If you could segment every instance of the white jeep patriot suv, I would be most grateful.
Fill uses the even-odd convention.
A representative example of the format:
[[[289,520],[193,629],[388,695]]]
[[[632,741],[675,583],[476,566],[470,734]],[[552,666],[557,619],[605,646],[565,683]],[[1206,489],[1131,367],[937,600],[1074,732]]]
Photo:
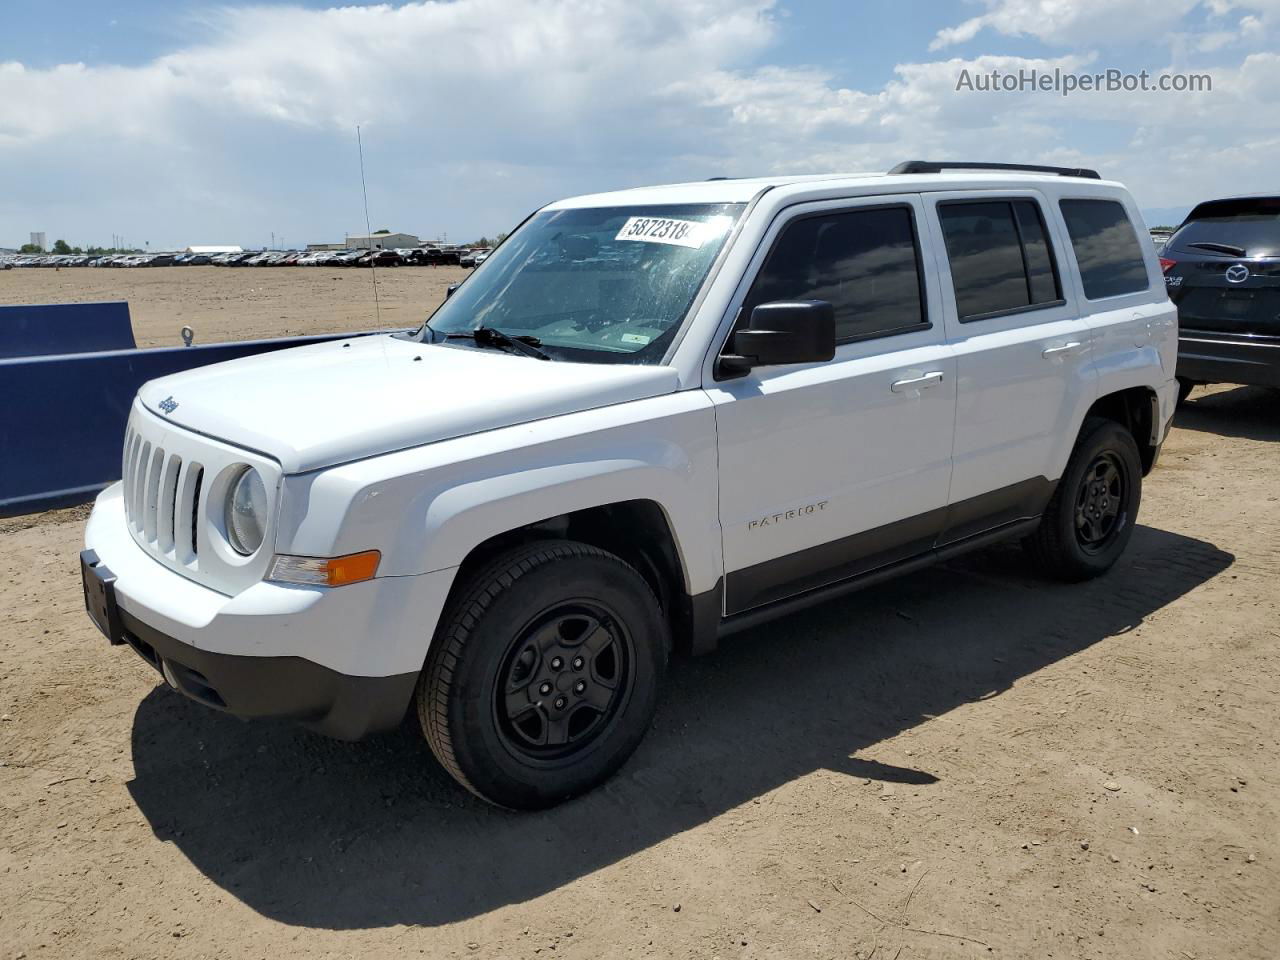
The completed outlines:
[[[515,809],[548,805],[599,784],[633,752],[651,720],[670,650],[709,651],[721,635],[1002,538],[1020,538],[1043,571],[1073,581],[1105,573],[1125,547],[1177,398],[1175,313],[1135,204],[1125,189],[1085,169],[909,162],[885,174],[722,180],[614,192],[555,202],[530,215],[415,333],[350,338],[196,369],[145,384],[135,401],[124,442],[123,479],[101,493],[88,522],[82,568],[89,614],[113,642],[129,644],[185,696],[239,716],[287,716],[344,739],[397,725],[413,703],[433,752],[460,783],[486,799]]]

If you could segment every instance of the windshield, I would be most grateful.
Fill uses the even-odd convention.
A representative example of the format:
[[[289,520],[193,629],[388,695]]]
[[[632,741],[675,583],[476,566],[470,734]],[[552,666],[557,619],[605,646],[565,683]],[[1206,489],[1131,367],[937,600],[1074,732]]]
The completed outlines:
[[[539,212],[505,240],[433,315],[417,336],[428,341],[485,327],[513,337],[533,337],[551,358],[591,362],[658,363],[670,344],[744,204],[684,204],[571,209]]]

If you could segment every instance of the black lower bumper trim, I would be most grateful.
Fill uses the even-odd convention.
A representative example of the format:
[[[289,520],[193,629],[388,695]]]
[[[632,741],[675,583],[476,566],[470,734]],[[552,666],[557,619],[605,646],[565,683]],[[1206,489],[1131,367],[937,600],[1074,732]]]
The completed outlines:
[[[204,705],[244,718],[273,717],[296,720],[323,734],[342,740],[356,740],[367,734],[395,728],[403,720],[419,674],[408,673],[384,677],[362,677],[342,674],[298,656],[258,657],[209,652],[192,647],[153,628],[122,609],[120,615],[125,641],[178,691]]]
[[[1198,383],[1229,383],[1275,387],[1280,386],[1280,338],[1235,339],[1184,330],[1179,342],[1177,376]]]

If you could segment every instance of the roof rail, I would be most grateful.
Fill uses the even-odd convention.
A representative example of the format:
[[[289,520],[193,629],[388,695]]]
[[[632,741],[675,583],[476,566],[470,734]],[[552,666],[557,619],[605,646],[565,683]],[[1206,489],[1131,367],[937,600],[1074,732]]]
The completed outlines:
[[[889,175],[938,173],[948,170],[999,170],[1003,171],[1048,173],[1062,176],[1095,179],[1101,179],[1097,171],[1086,168],[1073,168],[1043,165],[973,162],[936,162],[915,160],[902,162],[888,171]]]

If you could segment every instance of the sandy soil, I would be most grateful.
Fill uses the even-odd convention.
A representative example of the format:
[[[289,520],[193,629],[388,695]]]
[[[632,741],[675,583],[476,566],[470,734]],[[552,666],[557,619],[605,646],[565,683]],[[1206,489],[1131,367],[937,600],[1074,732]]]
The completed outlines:
[[[446,287],[471,272],[459,267],[401,267],[376,271],[378,306],[375,311],[373,282],[367,269],[285,268],[221,268],[209,266],[123,269],[74,268],[62,270],[28,268],[0,271],[0,303],[16,304],[128,300],[138,347],[180,346],[182,325],[192,326],[197,343],[417,326],[444,297]]]
[[[1118,568],[1097,582],[1065,587],[1028,576],[1016,548],[999,547],[735,638],[712,657],[676,664],[654,729],[622,774],[593,794],[545,814],[511,815],[482,805],[447,779],[412,726],[363,744],[336,744],[284,724],[243,724],[176,696],[128,649],[110,648],[84,617],[76,569],[85,509],[0,521],[0,957],[452,957],[945,958],[958,957],[1273,958],[1280,949],[1280,637],[1276,585],[1280,572],[1280,397],[1257,389],[1200,390],[1185,408],[1146,489],[1140,527]],[[3,284],[80,284],[80,294],[130,296],[146,340],[160,342],[180,319],[222,336],[357,326],[366,273],[232,271],[172,293],[148,271],[14,272]],[[402,322],[418,317],[447,275],[427,270],[393,273],[383,300]],[[231,323],[210,314],[220,299],[238,304]]]

